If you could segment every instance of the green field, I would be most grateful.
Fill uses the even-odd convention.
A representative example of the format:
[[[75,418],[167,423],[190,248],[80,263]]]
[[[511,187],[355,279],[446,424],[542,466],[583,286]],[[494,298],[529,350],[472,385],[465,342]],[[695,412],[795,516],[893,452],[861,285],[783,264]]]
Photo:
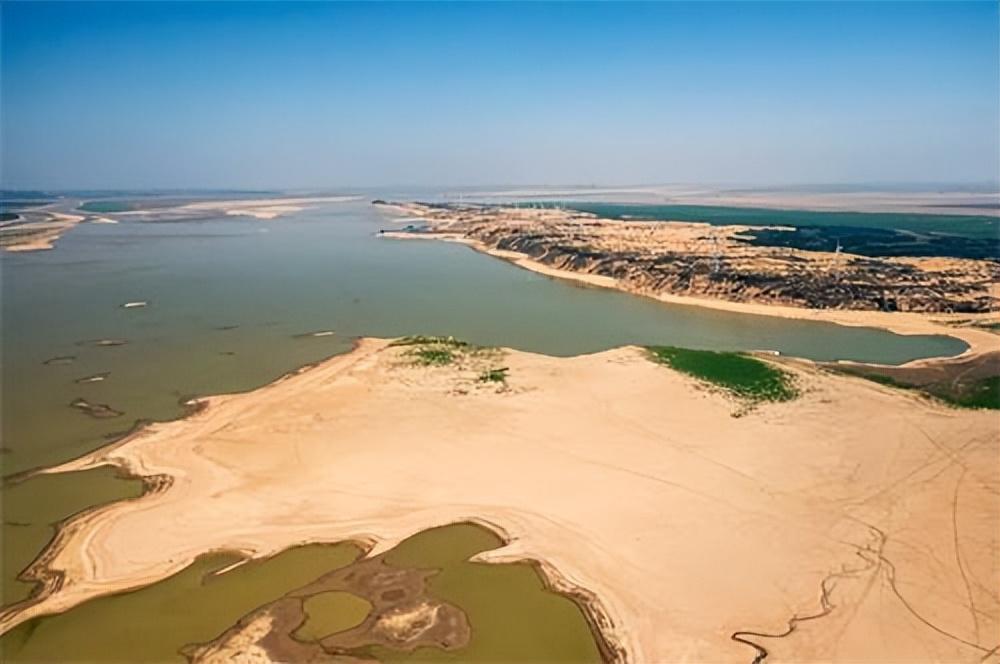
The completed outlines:
[[[799,395],[788,374],[760,360],[741,353],[686,349],[669,346],[654,346],[649,348],[652,359],[671,368],[723,389],[738,397],[752,402],[773,401],[788,401]]]

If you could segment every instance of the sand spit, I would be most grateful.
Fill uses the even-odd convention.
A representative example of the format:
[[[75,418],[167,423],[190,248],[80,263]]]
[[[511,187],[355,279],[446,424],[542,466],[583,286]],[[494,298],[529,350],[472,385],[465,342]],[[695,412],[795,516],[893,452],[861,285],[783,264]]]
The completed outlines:
[[[105,506],[71,519],[32,572],[39,578],[60,578],[36,603],[0,616],[2,631],[37,615],[62,611],[90,598],[157,581],[187,566],[202,552],[231,549],[264,556],[306,541],[375,541],[372,556],[427,527],[473,519],[503,532],[508,545],[480,556],[485,561],[535,560],[553,587],[581,597],[618,659],[635,662],[748,662],[760,647],[784,661],[979,661],[996,647],[1000,621],[1000,493],[1000,441],[994,412],[951,410],[874,383],[793,367],[804,393],[795,401],[763,406],[738,419],[733,401],[647,359],[642,349],[623,348],[571,359],[503,351],[508,387],[498,392],[449,366],[416,366],[403,349],[369,338],[354,351],[250,393],[208,398],[206,407],[184,420],[150,425],[120,442],[48,472],[114,464],[140,476],[167,476],[164,487],[137,500]]]
[[[34,213],[32,217],[41,215],[40,219],[17,224],[6,228],[7,232],[0,236],[0,247],[9,252],[24,252],[54,249],[54,243],[66,232],[85,219],[83,216],[56,212],[45,212],[43,213]]]
[[[327,197],[285,198],[215,201],[211,201],[192,203],[175,208],[180,211],[213,212],[221,212],[227,215],[238,216],[246,216],[266,220],[273,219],[283,215],[295,213],[317,204],[345,202],[360,200],[355,196],[331,196]]]
[[[492,248],[477,240],[466,237],[459,233],[431,232],[384,231],[380,236],[392,239],[438,240],[463,244],[477,251],[544,275],[594,286],[619,290],[633,294],[652,298],[666,303],[702,307],[731,312],[833,323],[848,326],[878,328],[905,335],[945,335],[960,339],[970,346],[960,357],[979,355],[1000,350],[1000,336],[987,330],[966,325],[970,321],[996,321],[996,314],[931,314],[912,312],[887,312],[863,310],[814,309],[776,304],[737,302],[717,298],[655,293],[634,289],[620,279],[607,276],[556,268],[538,261],[523,253]],[[906,367],[936,362],[935,358],[911,361]]]

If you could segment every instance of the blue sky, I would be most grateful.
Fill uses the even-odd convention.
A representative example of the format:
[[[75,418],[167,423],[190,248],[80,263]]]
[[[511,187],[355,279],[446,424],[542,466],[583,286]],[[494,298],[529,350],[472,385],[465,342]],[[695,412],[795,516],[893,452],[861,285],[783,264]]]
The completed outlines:
[[[995,181],[999,178],[998,4],[994,2],[553,4],[113,3],[109,4],[2,2],[2,181],[6,187],[68,188],[209,187],[340,187],[382,185],[433,185],[697,182],[736,183]]]

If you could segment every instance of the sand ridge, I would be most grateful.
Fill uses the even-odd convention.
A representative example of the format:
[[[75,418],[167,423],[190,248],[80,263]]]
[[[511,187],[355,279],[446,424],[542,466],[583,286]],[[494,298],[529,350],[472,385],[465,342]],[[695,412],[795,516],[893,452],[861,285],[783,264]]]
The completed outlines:
[[[18,231],[24,231],[23,236],[13,236],[5,239],[2,249],[11,252],[27,252],[53,249],[56,241],[65,233],[84,220],[84,216],[59,212],[50,212],[43,210],[31,210],[30,215],[30,220],[7,228]]]
[[[1000,527],[998,436],[995,413],[951,410],[868,382],[793,367],[804,393],[797,401],[764,406],[736,419],[732,400],[648,360],[641,348],[623,348],[574,358],[555,358],[505,350],[509,389],[475,388],[452,367],[416,367],[385,340],[363,340],[354,351],[250,393],[208,398],[206,408],[185,420],[156,425],[50,472],[114,463],[142,475],[170,476],[169,486],[135,501],[107,505],[69,522],[45,565],[62,573],[62,587],[39,602],[3,616],[3,630],[37,615],[64,610],[89,598],[156,581],[183,568],[205,551],[231,548],[263,556],[305,541],[374,541],[373,555],[425,528],[468,519],[497,526],[509,544],[480,556],[484,561],[535,560],[554,586],[584,598],[604,636],[624,661],[750,661],[756,651],[733,634],[785,660],[870,661],[978,661],[994,647],[1000,622],[997,540]],[[780,634],[793,618],[819,614],[779,640],[750,634]]]

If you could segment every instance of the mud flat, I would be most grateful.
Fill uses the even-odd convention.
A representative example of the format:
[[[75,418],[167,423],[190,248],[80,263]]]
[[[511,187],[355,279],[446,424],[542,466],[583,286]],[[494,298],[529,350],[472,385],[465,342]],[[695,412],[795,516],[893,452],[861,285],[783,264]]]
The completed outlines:
[[[1000,529],[1000,445],[995,412],[948,408],[872,382],[791,365],[799,396],[731,417],[739,407],[730,397],[653,361],[644,349],[629,347],[564,359],[499,349],[480,353],[453,346],[450,358],[368,338],[352,352],[250,393],[208,398],[205,408],[183,420],[155,425],[50,472],[118,465],[139,476],[169,476],[161,489],[134,501],[108,505],[70,520],[40,564],[62,580],[58,588],[1,616],[4,631],[38,616],[64,611],[88,600],[159,581],[185,568],[206,552],[236,550],[261,558],[305,542],[370,541],[373,557],[428,527],[473,520],[501,534],[507,545],[475,556],[481,562],[534,561],[552,588],[575,596],[608,646],[607,659],[629,661],[747,661],[763,650],[785,661],[980,661],[998,646],[1000,570],[995,557]],[[505,369],[503,386],[478,378],[501,365]]]

